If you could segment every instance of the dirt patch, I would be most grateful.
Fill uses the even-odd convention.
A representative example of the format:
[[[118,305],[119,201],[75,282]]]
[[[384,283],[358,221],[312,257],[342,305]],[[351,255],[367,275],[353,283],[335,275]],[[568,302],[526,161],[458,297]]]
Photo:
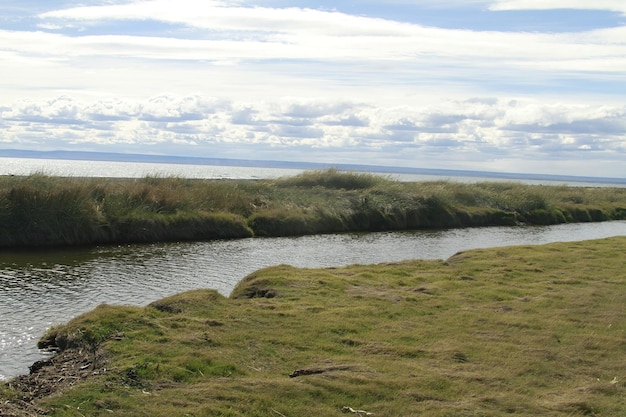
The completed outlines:
[[[18,376],[3,384],[7,388],[6,393],[7,399],[4,393],[0,394],[0,416],[8,417],[43,416],[48,415],[51,410],[40,407],[41,400],[59,392],[64,391],[84,380],[102,375],[108,372],[105,366],[106,361],[99,355],[77,349],[69,349],[55,355],[49,359],[35,362],[30,368],[30,374]]]

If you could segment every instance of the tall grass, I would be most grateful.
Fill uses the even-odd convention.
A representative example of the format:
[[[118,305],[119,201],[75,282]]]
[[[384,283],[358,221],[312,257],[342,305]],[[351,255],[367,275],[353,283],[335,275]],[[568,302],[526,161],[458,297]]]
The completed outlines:
[[[335,168],[331,168],[326,170],[320,170],[308,171],[292,177],[283,178],[277,181],[277,185],[285,187],[302,187],[306,188],[321,187],[331,189],[337,189],[352,190],[365,189],[389,183],[391,180],[378,176],[365,173],[351,172],[343,172]]]
[[[100,240],[105,238],[104,227],[104,218],[92,201],[89,195],[89,188],[77,183],[69,183],[59,186],[40,176],[34,176],[4,192],[0,198],[2,207],[0,217],[2,223],[0,241],[4,245],[28,246],[33,245],[74,244]]]
[[[442,181],[402,183],[377,175],[331,170],[313,171],[275,180],[200,180],[171,177],[151,177],[132,179],[60,178],[39,173],[26,177],[0,177],[0,246],[80,245],[101,243],[236,238],[251,236],[276,236],[355,231],[369,231],[526,224],[549,224],[626,218],[626,189],[553,186],[536,186],[513,183],[490,182],[471,184]]]

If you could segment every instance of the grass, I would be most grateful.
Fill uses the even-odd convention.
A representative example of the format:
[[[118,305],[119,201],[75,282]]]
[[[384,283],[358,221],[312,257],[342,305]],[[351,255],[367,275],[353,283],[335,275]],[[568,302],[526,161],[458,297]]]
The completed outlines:
[[[259,416],[342,415],[342,407],[364,410],[379,416],[618,416],[626,409],[626,393],[623,382],[626,377],[626,278],[624,271],[625,236],[595,241],[476,250],[458,254],[445,261],[417,261],[323,269],[300,269],[282,265],[255,272],[239,283],[228,299],[211,290],[195,290],[159,300],[146,307],[116,307],[104,305],[50,331],[45,340],[59,342],[67,348],[98,351],[98,369],[107,369],[87,382],[38,403],[55,416],[103,415],[164,416]],[[0,392],[3,402],[13,395],[6,388]]]
[[[372,231],[526,224],[548,224],[626,219],[626,189],[555,186],[536,186],[513,183],[489,183],[468,184],[443,181],[404,183],[379,176],[331,170],[306,172],[296,176],[272,180],[198,180],[169,177],[150,177],[135,179],[62,178],[36,174],[26,177],[0,177],[0,247],[78,245],[135,242],[223,239],[256,236],[281,236],[356,231]]]

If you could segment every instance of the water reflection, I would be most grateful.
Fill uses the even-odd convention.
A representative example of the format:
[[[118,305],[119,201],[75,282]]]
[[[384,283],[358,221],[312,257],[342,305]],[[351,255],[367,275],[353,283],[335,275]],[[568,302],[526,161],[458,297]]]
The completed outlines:
[[[591,239],[626,234],[626,222],[609,222],[539,227],[515,227],[460,229],[437,231],[348,234],[286,238],[249,239],[229,241],[155,244],[102,247],[80,250],[65,250],[30,252],[0,252],[0,378],[27,372],[27,366],[42,357],[35,347],[36,341],[49,326],[66,321],[102,303],[143,305],[168,295],[196,288],[214,288],[226,296],[242,278],[260,268],[283,263],[301,267],[320,267],[400,261],[406,259],[445,259],[462,250],[477,248]]]

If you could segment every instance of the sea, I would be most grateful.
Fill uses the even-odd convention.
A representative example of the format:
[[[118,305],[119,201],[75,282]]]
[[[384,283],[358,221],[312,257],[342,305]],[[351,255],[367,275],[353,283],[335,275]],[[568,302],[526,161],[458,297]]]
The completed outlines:
[[[523,174],[481,171],[469,171],[438,169],[428,169],[358,165],[285,162],[279,161],[258,161],[203,158],[159,157],[135,155],[86,153],[74,153],[68,152],[56,154],[31,152],[23,154],[28,157],[2,156],[8,153],[0,150],[0,176],[23,176],[35,174],[68,177],[142,178],[149,176],[174,177],[196,179],[272,179],[293,176],[309,170],[335,168],[340,170],[379,175],[402,182],[429,181],[437,181],[442,180],[471,183],[475,182],[494,181],[518,182],[536,185],[558,185],[626,188],[626,178],[583,177],[541,174]]]

